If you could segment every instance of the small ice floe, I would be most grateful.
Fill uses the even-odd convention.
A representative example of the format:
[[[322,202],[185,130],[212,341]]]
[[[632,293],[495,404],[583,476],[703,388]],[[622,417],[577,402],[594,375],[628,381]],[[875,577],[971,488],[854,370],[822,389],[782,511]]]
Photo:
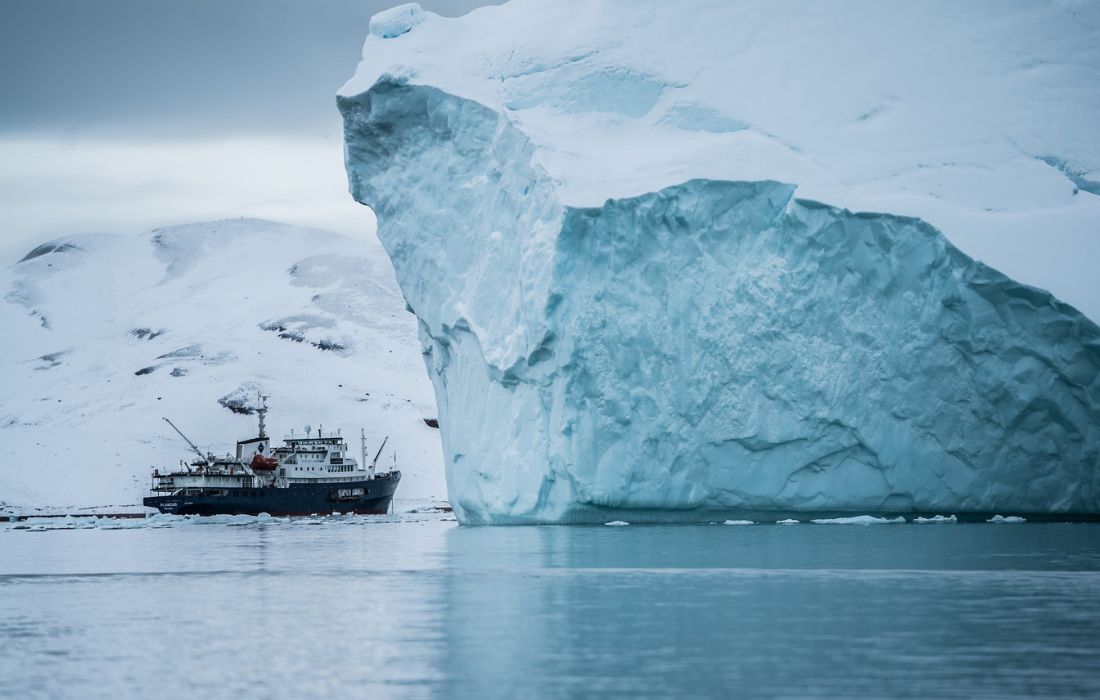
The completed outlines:
[[[606,526],[626,526],[630,524],[627,521],[616,520],[605,523]]]
[[[171,527],[177,524],[184,524],[189,522],[191,516],[178,515],[174,514],[155,513],[155,514],[148,516],[141,522],[146,526],[152,528],[164,528]]]
[[[266,513],[262,513],[256,516],[244,514],[228,515],[192,516],[187,520],[190,524],[209,525],[218,525],[241,526],[251,525],[271,519],[271,515]]]
[[[722,524],[727,525],[753,525],[755,522],[748,520],[727,520]]]
[[[986,521],[989,523],[1022,523],[1027,522],[1025,518],[1017,516],[1007,516],[995,515]]]
[[[783,519],[785,520],[776,521],[776,524],[788,525],[799,524],[800,521],[793,519]]]
[[[929,518],[922,517],[918,517],[913,520],[914,523],[921,524],[936,524],[957,523],[957,517],[954,515],[946,516],[940,515],[936,515]]]
[[[186,521],[186,516],[170,516],[162,514],[156,514],[162,517],[130,518],[101,518],[97,523],[97,528],[104,530],[116,530],[165,527],[169,527],[174,523]]]
[[[905,518],[901,516],[894,518],[885,518],[868,515],[823,519],[815,519],[810,522],[817,524],[854,524],[859,525],[882,524],[899,524],[907,522]]]
[[[38,532],[43,531],[60,530],[91,529],[96,527],[98,518],[94,516],[74,516],[70,514],[63,517],[30,517],[23,521],[24,529]]]

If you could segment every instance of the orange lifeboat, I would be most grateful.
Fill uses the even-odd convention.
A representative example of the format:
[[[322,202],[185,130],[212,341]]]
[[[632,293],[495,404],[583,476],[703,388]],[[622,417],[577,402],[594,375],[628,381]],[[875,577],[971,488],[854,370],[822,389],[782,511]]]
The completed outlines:
[[[278,463],[276,458],[269,458],[257,453],[253,457],[250,464],[251,469],[255,471],[272,471],[276,469]]]

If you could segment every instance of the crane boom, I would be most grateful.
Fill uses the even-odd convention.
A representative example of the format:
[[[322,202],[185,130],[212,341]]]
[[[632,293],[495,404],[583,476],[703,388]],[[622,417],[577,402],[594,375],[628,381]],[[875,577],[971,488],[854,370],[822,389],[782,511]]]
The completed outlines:
[[[204,463],[209,464],[209,458],[203,454],[195,444],[186,437],[178,427],[167,418],[163,416],[163,418],[185,441]]]
[[[378,450],[371,464],[372,470],[375,466],[385,445],[388,440],[388,436],[386,436],[383,441]]]

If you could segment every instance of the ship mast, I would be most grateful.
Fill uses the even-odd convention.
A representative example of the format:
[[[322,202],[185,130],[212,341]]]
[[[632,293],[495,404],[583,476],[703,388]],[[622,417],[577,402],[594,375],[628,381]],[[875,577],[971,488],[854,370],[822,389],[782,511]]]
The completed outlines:
[[[268,408],[266,404],[267,396],[259,394],[259,397],[261,404],[256,410],[258,418],[258,435],[261,439],[267,437],[265,430],[265,418]]]
[[[366,443],[365,430],[361,428],[361,451],[360,468],[366,468]]]

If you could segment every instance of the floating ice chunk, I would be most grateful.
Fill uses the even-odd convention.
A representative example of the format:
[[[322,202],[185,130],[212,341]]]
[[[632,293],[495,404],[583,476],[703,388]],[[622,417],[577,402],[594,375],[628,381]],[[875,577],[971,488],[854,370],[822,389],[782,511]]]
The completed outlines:
[[[626,521],[616,520],[617,521],[611,521],[604,524],[607,526],[626,526],[630,524]]]
[[[156,513],[144,519],[143,523],[150,527],[168,527],[177,524],[188,522],[189,517],[175,514]]]
[[[371,19],[369,25],[369,34],[384,39],[389,39],[397,37],[410,31],[425,19],[425,13],[419,3],[406,3],[375,14]]]
[[[727,525],[753,525],[755,521],[745,520],[727,520],[722,524]]]
[[[986,521],[990,523],[1022,523],[1027,522],[1025,518],[1017,516],[1007,516],[995,515]]]
[[[869,515],[860,515],[860,516],[820,519],[815,519],[810,522],[817,524],[854,524],[859,525],[882,524],[896,524],[905,523],[906,519],[901,516],[894,518],[889,518],[877,517]]]
[[[240,515],[227,515],[195,516],[190,518],[189,522],[193,524],[210,525],[225,525],[240,526],[253,524],[261,521],[265,519],[262,515],[258,516],[246,515],[242,514]],[[271,516],[263,513],[269,520]]]
[[[958,521],[955,515],[946,516],[940,515],[936,515],[929,518],[921,517],[917,517],[912,521],[919,524],[955,523]]]
[[[776,521],[776,524],[789,525],[795,524],[799,524],[800,521],[793,519],[783,519],[785,520]]]

